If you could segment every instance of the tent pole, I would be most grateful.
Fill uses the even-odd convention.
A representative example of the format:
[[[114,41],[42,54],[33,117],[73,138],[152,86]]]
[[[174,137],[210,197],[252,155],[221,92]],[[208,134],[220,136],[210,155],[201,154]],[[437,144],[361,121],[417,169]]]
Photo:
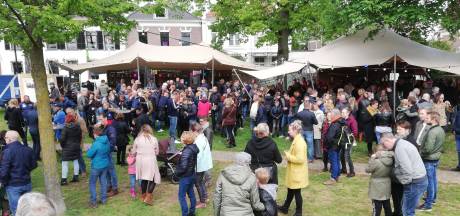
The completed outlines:
[[[212,72],[211,76],[212,78],[211,82],[211,86],[214,86],[214,58],[212,55],[212,69],[211,74]]]
[[[395,120],[396,118],[396,96],[397,92],[396,91],[396,76],[397,64],[396,60],[397,62],[397,55],[395,52],[394,59],[394,71],[393,76],[394,74],[393,79],[393,116]]]
[[[239,75],[236,71],[237,70],[233,69],[232,70],[236,75],[240,82],[243,88],[246,92],[247,93],[249,98],[251,99],[249,100],[252,100],[252,96],[251,98],[250,94],[244,85],[244,84]]]
[[[313,79],[313,78],[310,72],[310,64],[311,63],[307,62],[307,76],[309,76],[311,83],[313,91],[314,90],[315,90]]]
[[[138,55],[136,59],[137,63],[137,69],[138,81],[140,81],[140,69],[139,62],[139,58]]]

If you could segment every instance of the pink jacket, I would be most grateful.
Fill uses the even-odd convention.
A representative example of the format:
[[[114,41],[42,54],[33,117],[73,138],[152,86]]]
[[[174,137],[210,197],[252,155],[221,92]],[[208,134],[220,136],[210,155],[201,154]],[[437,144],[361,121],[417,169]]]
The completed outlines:
[[[135,176],[136,172],[136,157],[133,155],[128,155],[127,159],[128,167],[128,174],[134,174]]]
[[[198,103],[197,117],[199,118],[202,117],[208,117],[210,111],[212,107],[210,102],[206,100],[204,103],[201,99]]]

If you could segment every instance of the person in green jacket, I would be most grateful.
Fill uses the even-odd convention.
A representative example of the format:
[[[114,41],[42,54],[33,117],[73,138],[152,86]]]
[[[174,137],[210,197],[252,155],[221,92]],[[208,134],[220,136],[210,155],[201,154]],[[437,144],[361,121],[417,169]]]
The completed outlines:
[[[392,170],[393,164],[394,153],[391,151],[386,151],[383,147],[383,145],[378,145],[376,151],[369,160],[368,165],[365,170],[367,173],[371,173],[371,177],[369,183],[368,197],[372,200],[373,210],[373,216],[380,216],[382,208],[383,207],[386,216],[392,215],[392,211],[390,202],[391,192],[391,180],[390,175]]]
[[[437,112],[429,112],[427,118],[429,124],[431,124],[431,128],[427,132],[426,138],[421,145],[420,150],[420,154],[425,166],[426,171],[428,180],[428,186],[426,190],[426,196],[425,203],[417,208],[418,210],[423,211],[432,211],[432,205],[436,202],[437,194],[437,174],[436,172],[443,149],[443,145],[445,140],[445,133],[443,129],[439,124],[440,118],[440,114]]]

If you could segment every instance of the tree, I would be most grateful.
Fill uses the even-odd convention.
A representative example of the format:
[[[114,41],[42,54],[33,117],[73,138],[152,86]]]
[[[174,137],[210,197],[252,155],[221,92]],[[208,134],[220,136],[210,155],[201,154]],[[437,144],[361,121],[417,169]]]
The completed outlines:
[[[73,39],[88,26],[98,26],[116,40],[122,40],[135,25],[134,21],[127,20],[126,14],[137,11],[150,12],[157,12],[166,6],[181,9],[190,8],[191,1],[179,1],[165,0],[157,1],[157,4],[142,8],[138,8],[138,1],[122,0],[33,0],[26,1],[20,0],[0,0],[0,38],[13,44],[21,46],[31,62],[31,72],[36,91],[39,120],[40,141],[42,145],[42,155],[46,193],[57,205],[59,214],[65,212],[65,204],[63,200],[58,179],[57,161],[54,140],[54,133],[52,128],[49,102],[49,94],[47,84],[47,77],[44,63],[43,48],[45,43],[52,43],[67,42]]]

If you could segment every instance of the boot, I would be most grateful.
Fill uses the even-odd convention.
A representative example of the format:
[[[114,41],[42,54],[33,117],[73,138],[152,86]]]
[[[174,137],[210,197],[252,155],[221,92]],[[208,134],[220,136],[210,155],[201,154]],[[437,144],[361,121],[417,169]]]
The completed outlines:
[[[152,193],[147,193],[145,197],[144,203],[151,206],[152,204],[153,206],[153,200]]]
[[[133,199],[136,198],[136,192],[134,188],[131,188],[130,190],[130,194]]]
[[[79,176],[78,175],[74,175],[71,181],[71,183],[79,182]]]
[[[280,212],[284,214],[288,214],[288,207],[282,206],[277,206],[279,212]]]
[[[112,191],[112,186],[109,186],[107,189],[107,194],[111,193]]]
[[[341,170],[342,175],[343,174],[347,174],[347,170],[343,168]]]
[[[112,189],[110,193],[107,194],[108,197],[112,197],[118,194],[118,192],[119,194],[118,189]]]
[[[353,171],[351,171],[348,175],[347,173],[347,177],[350,178],[355,176],[355,172]]]
[[[140,198],[140,202],[141,200],[143,203],[146,197],[146,193],[142,193]]]
[[[68,178],[62,178],[61,181],[61,186],[67,185],[68,184],[67,179]]]

